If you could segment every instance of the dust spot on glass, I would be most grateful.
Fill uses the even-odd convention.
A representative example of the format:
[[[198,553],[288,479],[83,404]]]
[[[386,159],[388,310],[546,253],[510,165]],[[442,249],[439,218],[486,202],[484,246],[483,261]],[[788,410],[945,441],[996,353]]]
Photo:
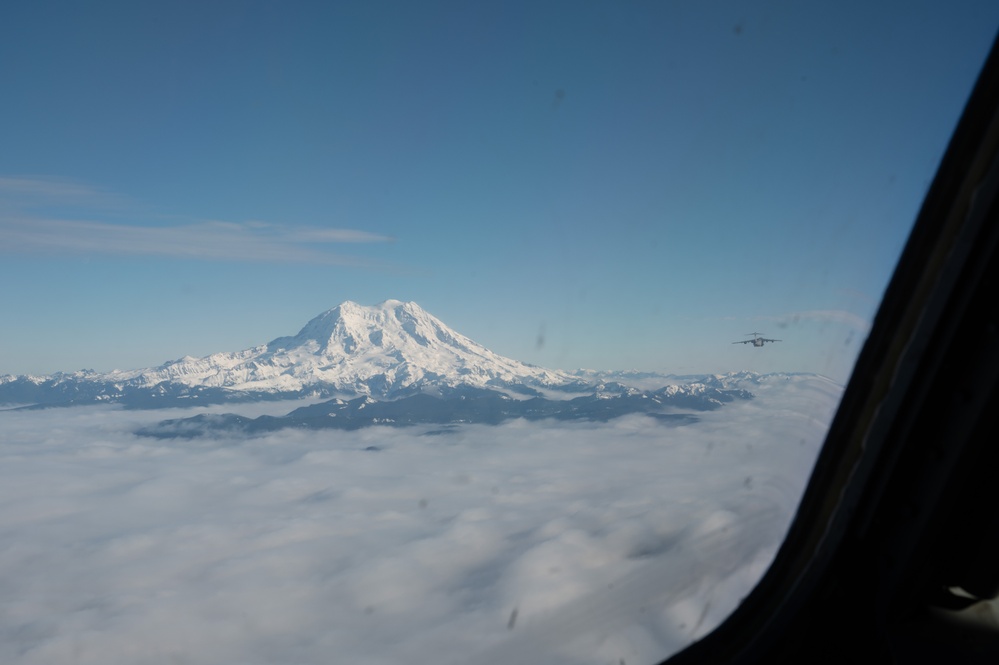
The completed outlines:
[[[536,348],[540,350],[544,347],[546,340],[546,333],[544,324],[542,324],[539,330],[536,340]]]
[[[733,27],[733,32],[736,36],[740,36],[743,32],[745,25],[745,19],[740,19],[738,23]]]
[[[374,613],[374,607],[369,605],[364,608],[364,614],[366,615],[370,615]]]
[[[517,618],[518,612],[518,608],[514,608],[511,613],[507,625],[507,629],[512,631],[515,626]]]
[[[419,508],[424,509],[427,507],[428,503],[427,499],[423,498],[421,498],[418,503]]]
[[[552,103],[552,110],[557,110],[564,100],[566,94],[563,89],[560,88],[555,90]]]

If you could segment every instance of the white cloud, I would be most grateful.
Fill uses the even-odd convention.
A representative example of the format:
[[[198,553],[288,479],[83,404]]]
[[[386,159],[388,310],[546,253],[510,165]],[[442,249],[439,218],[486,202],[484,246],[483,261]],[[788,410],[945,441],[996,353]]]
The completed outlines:
[[[201,220],[185,223],[113,223],[100,218],[109,216],[113,207],[118,218],[122,215],[123,199],[82,184],[46,178],[0,178],[0,209],[6,212],[0,216],[0,246],[5,252],[21,254],[27,252],[63,254],[155,256],[185,259],[266,262],[304,262],[320,264],[389,267],[375,261],[334,253],[318,245],[392,242],[391,237],[363,230],[286,225],[254,221],[241,223],[215,220]],[[53,205],[77,207],[73,215],[49,215],[39,211]]]
[[[357,230],[345,229],[294,228],[289,231],[288,237],[295,242],[308,243],[317,242],[324,243],[378,243],[395,241],[392,237]]]
[[[54,204],[76,204],[107,207],[125,202],[122,197],[86,184],[58,178],[38,176],[0,176],[0,201],[22,207],[35,207]]]
[[[147,412],[88,407],[32,412],[0,411],[0,661],[17,665],[56,662],[115,664],[158,661],[268,663],[514,662],[653,662],[707,631],[737,604],[762,573],[791,517],[840,390],[819,378],[760,385],[757,400],[731,404],[688,427],[664,428],[641,416],[605,423],[536,424],[515,421],[499,427],[466,426],[449,435],[419,436],[424,430],[284,431],[248,439],[161,441],[133,436],[135,426],[185,414],[180,410]]]
[[[215,221],[173,226],[142,226],[60,219],[19,217],[0,221],[0,239],[7,252],[32,252],[158,256],[186,259],[276,262],[305,262],[336,265],[377,266],[376,262],[356,257],[335,254],[315,247],[302,237],[310,236],[311,231],[299,229]],[[325,238],[319,242],[387,242],[389,238],[357,231],[329,229],[315,232]],[[338,236],[349,239],[333,240]]]

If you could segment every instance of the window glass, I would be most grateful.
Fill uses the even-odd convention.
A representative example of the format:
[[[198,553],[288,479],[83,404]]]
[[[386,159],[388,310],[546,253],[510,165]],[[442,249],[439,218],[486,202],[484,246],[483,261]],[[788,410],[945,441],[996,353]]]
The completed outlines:
[[[995,2],[786,3],[383,2],[324,3],[14,3],[0,9],[0,398],[0,660],[6,663],[451,662],[655,663],[711,631],[751,591],[781,543],[899,253],[999,23]]]

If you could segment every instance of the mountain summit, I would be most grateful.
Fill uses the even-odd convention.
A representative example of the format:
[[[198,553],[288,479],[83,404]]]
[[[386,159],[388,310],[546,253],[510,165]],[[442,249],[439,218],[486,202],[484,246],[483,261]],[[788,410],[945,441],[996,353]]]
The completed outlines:
[[[522,385],[541,387],[558,387],[579,383],[578,379],[563,373],[534,367],[499,355],[453,330],[413,302],[387,300],[377,305],[364,306],[348,301],[313,318],[295,336],[278,338],[266,345],[266,351],[255,357],[255,376],[262,380],[269,379],[271,373],[262,367],[292,368],[291,375],[307,383],[324,383],[341,391],[387,396],[395,392],[464,385],[477,387]],[[249,387],[250,381],[239,385]]]
[[[259,399],[342,394],[393,398],[419,393],[441,394],[460,388],[500,388],[535,394],[538,389],[586,389],[586,382],[566,373],[540,368],[500,356],[453,330],[413,302],[387,300],[375,306],[364,306],[348,301],[313,318],[297,334],[241,351],[218,353],[202,358],[186,357],[152,368],[104,373],[80,372],[42,377],[0,377],[0,403],[83,403],[97,401],[121,401],[149,407],[151,403],[187,399],[202,403],[246,399]]]
[[[518,374],[525,372],[526,365],[500,356],[454,331],[413,302],[389,300],[368,308],[348,301],[315,317],[295,336],[278,338],[267,345],[271,352],[301,351],[327,359],[331,363],[341,365],[361,365],[374,364],[388,368],[403,362],[426,369],[447,371],[451,367],[472,370],[481,365],[481,369]]]

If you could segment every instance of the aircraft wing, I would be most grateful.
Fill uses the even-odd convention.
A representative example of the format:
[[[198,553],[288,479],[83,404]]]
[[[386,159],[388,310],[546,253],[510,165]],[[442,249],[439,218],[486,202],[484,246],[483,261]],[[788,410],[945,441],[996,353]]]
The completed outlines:
[[[742,343],[744,344],[751,343],[754,341],[750,339],[751,340],[745,340],[733,342],[733,344]]]
[[[775,339],[767,339],[765,338],[761,341],[766,342],[779,342],[783,340]]]

